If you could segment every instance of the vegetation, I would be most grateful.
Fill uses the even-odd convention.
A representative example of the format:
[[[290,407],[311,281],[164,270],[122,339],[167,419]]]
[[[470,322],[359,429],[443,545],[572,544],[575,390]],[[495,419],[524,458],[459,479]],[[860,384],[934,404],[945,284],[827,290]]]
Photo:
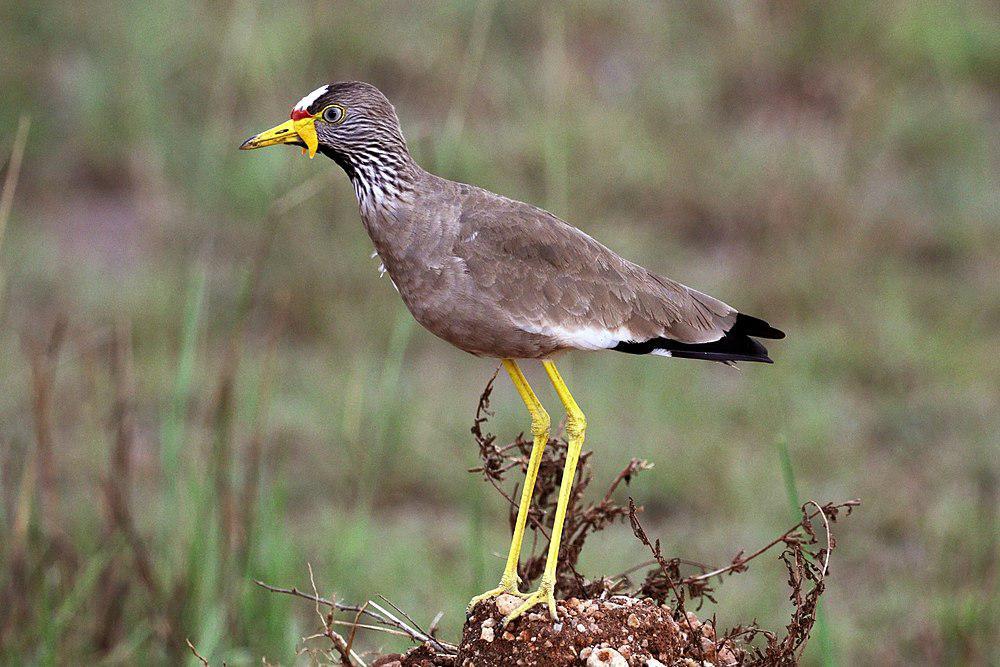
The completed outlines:
[[[281,120],[298,97],[329,80],[359,78],[378,84],[396,104],[415,157],[430,170],[548,207],[625,255],[767,319],[790,334],[772,349],[776,365],[735,371],[720,365],[606,354],[572,354],[560,365],[587,415],[597,488],[604,488],[633,456],[656,463],[628,491],[645,509],[643,525],[668,555],[722,565],[737,550],[765,543],[789,525],[788,502],[860,497],[865,504],[837,533],[841,542],[823,601],[826,639],[810,644],[804,658],[810,663],[986,663],[997,660],[998,387],[1000,201],[997,90],[1000,79],[1000,16],[989,2],[575,3],[571,9],[524,2],[368,3],[60,3],[44,0],[0,9],[0,155],[13,205],[0,218],[0,663],[144,663],[191,661],[186,636],[215,664],[292,663],[297,642],[317,624],[311,610],[255,587],[253,579],[309,590],[308,562],[321,589],[352,603],[383,593],[425,626],[442,609],[441,632],[456,636],[468,598],[495,583],[506,547],[506,507],[468,470],[479,460],[467,427],[493,363],[460,353],[416,327],[372,258],[349,183],[333,164],[285,150],[239,154],[242,139]],[[788,620],[783,563],[763,557],[722,591],[721,607],[775,628]],[[627,525],[606,529],[577,566],[587,576],[615,573],[649,556]],[[492,427],[505,441],[527,428],[527,416],[509,384],[497,383]],[[16,175],[17,129],[23,116],[27,144]],[[540,394],[557,419],[555,396]]]

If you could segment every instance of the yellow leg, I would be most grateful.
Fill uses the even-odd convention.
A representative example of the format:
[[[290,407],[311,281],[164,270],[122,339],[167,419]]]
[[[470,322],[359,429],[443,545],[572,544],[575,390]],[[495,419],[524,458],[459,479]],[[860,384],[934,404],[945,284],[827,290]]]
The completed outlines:
[[[554,621],[558,619],[554,594],[554,588],[560,543],[577,464],[582,447],[586,428],[585,417],[558,372],[552,361],[542,361],[543,365],[567,412],[567,424],[566,429],[568,442],[567,457],[560,488],[554,523],[545,566],[538,590],[527,596],[525,602],[504,619],[504,625],[539,604],[546,604]]]
[[[473,598],[467,607],[470,611],[479,601],[504,593],[526,596],[518,590],[519,580],[517,570],[532,494],[545,447],[548,440],[550,424],[549,416],[528,383],[525,377],[515,361],[505,358],[502,363],[531,415],[532,423],[533,445],[529,460],[512,539],[503,575],[497,587]]]

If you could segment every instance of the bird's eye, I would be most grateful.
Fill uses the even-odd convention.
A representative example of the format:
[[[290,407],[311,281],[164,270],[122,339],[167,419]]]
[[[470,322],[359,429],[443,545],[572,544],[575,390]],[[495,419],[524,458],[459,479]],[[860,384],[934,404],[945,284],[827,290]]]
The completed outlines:
[[[335,124],[339,123],[345,118],[345,112],[344,108],[338,105],[330,105],[323,109],[321,116],[324,121],[328,123]]]

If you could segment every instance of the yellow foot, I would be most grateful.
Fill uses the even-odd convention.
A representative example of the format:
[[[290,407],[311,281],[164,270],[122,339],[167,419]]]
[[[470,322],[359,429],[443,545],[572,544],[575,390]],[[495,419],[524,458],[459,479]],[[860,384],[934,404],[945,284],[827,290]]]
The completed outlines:
[[[509,581],[503,578],[499,585],[495,588],[485,592],[472,598],[467,607],[467,613],[470,613],[477,604],[482,601],[488,599],[493,598],[502,594],[507,594],[524,598],[528,597],[528,594],[520,592],[517,587],[517,580]]]
[[[543,580],[538,590],[525,596],[525,601],[517,608],[503,619],[502,625],[506,625],[539,604],[546,604],[548,608],[552,620],[558,621],[559,619],[556,608],[556,602],[553,590],[553,584],[548,583]]]

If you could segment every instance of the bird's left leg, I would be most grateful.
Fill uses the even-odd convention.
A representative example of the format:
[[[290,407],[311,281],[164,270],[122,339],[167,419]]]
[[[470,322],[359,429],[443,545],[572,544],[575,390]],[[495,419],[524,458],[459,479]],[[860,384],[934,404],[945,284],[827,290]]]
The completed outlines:
[[[546,604],[553,620],[558,620],[554,591],[560,544],[576,469],[583,443],[586,427],[586,419],[557,370],[553,362],[547,360],[542,363],[556,391],[566,410],[567,418],[566,430],[568,443],[566,461],[563,473],[553,527],[545,566],[538,589],[527,597],[524,603],[507,616],[503,621],[505,625],[538,604]]]
[[[504,358],[503,363],[513,383],[531,415],[532,423],[533,445],[529,459],[523,488],[511,543],[503,575],[497,587],[473,598],[467,607],[469,611],[480,601],[503,593],[507,593],[523,597],[527,595],[519,591],[517,570],[532,494],[546,444],[549,436],[550,418],[514,360]]]

